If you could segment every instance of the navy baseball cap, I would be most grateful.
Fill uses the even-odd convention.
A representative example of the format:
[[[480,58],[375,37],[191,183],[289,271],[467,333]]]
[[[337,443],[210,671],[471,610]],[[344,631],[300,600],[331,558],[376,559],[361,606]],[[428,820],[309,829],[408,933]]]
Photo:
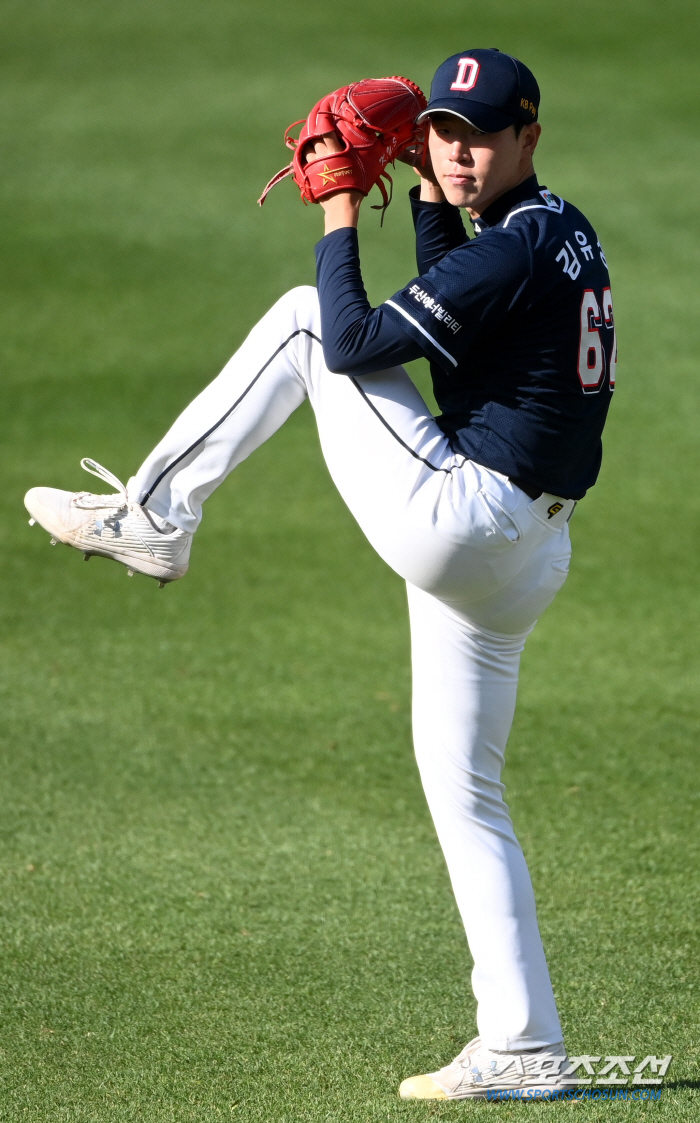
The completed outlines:
[[[539,87],[531,71],[518,59],[494,48],[467,50],[454,55],[441,64],[434,75],[427,107],[418,117],[418,123],[441,111],[462,118],[483,132],[499,132],[518,121],[529,122],[537,121],[540,98]]]

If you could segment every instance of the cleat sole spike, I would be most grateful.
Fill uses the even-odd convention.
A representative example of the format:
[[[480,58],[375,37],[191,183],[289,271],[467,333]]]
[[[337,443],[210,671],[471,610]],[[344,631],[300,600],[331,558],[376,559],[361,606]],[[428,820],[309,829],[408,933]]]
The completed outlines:
[[[88,562],[90,559],[92,555],[87,553],[85,553],[83,557],[84,562]]]
[[[55,537],[51,537],[50,541],[50,545],[52,546],[56,546],[57,544],[57,540]]]
[[[36,519],[32,517],[28,521],[29,525],[31,526],[35,525],[36,521]]]
[[[132,569],[128,569],[127,572],[127,574],[129,577],[133,577],[134,576],[134,572]]]
[[[166,587],[167,582],[160,580],[158,584],[158,588],[161,589],[165,587]]]

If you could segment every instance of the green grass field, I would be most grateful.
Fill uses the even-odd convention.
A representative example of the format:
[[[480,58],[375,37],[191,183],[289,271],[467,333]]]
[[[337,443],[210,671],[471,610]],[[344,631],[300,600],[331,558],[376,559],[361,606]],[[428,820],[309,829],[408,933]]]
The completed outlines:
[[[314,0],[147,0],[4,0],[2,21],[1,150],[2,534],[0,1120],[57,1123],[362,1123],[571,1112],[586,1119],[699,1118],[698,823],[700,801],[698,393],[700,242],[697,115],[699,8],[687,0],[589,0],[588,5],[444,0],[437,10],[412,0],[342,5]],[[215,374],[258,316],[291,285],[313,282],[313,246],[322,224],[287,182],[258,210],[258,190],[285,159],[280,134],[328,89],[363,75],[404,73],[427,87],[436,64],[458,49],[495,45],[525,57],[544,88],[539,178],[590,216],[611,263],[621,353],[601,481],[575,514],[572,577],[527,644],[507,775],[510,805],[538,893],[541,926],[571,1052],[675,1055],[661,1103],[540,1106],[400,1103],[395,1090],[401,1077],[443,1064],[475,1033],[467,949],[411,756],[407,622],[401,582],[374,556],[332,488],[320,456],[311,413],[303,408],[210,499],[187,579],[165,591],[100,559],[89,565],[27,524],[21,496],[31,485],[90,486],[77,461],[89,454],[126,479],[182,406]],[[361,233],[366,282],[377,303],[414,273],[404,167],[383,231],[368,210]]]

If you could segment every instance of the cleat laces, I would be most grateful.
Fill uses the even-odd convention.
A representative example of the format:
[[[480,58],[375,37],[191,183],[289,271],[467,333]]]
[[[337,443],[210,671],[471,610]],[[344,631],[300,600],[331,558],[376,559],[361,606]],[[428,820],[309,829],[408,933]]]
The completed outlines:
[[[106,509],[122,510],[130,506],[127,494],[126,488],[115,475],[91,458],[83,458],[80,463],[83,469],[117,489],[115,493],[104,495],[100,495],[88,492],[78,493],[73,500],[73,506],[82,509]]]

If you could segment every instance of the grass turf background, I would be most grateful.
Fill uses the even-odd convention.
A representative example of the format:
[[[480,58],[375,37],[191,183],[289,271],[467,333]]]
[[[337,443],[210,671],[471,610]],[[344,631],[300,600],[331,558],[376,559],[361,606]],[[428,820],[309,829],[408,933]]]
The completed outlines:
[[[126,479],[181,407],[214,375],[260,313],[291,285],[311,282],[320,217],[285,183],[257,210],[258,189],[285,159],[280,133],[327,89],[366,74],[405,73],[427,87],[435,65],[460,47],[496,44],[527,59],[544,89],[539,177],[590,215],[611,262],[620,348],[619,386],[608,427],[603,476],[573,520],[574,561],[569,582],[528,643],[506,777],[512,812],[533,873],[545,941],[570,1051],[676,1054],[661,1104],[580,1105],[570,1109],[592,1120],[654,1114],[673,1121],[698,1117],[698,618],[698,271],[697,6],[677,0],[575,4],[467,2],[297,2],[4,0],[2,37],[1,144],[2,534],[0,1120],[365,1122],[512,1115],[517,1106],[401,1104],[397,1081],[448,1060],[475,1031],[465,943],[411,757],[406,619],[402,584],[370,551],[331,487],[320,457],[310,411],[303,409],[210,500],[187,580],[165,591],[116,567],[48,546],[46,534],[27,527],[20,497],[29,485],[87,486],[77,459],[91,454]],[[368,209],[361,233],[366,283],[378,302],[414,272],[408,209],[401,201],[411,173],[401,167],[384,231]],[[564,1108],[529,1107],[535,1119]]]

